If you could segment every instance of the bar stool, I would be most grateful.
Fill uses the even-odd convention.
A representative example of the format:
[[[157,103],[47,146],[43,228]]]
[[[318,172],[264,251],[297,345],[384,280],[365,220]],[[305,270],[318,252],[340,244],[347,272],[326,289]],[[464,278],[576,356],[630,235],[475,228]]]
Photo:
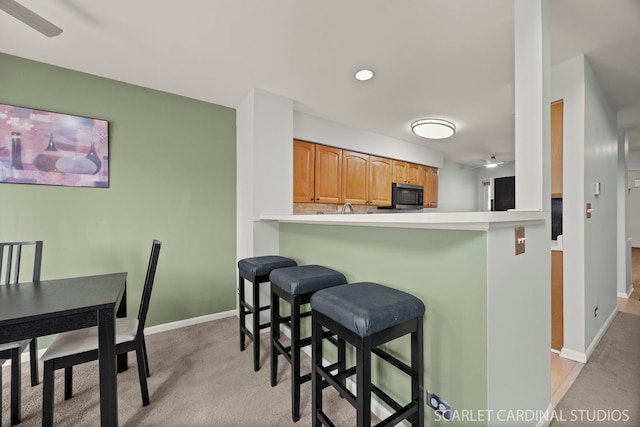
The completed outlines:
[[[300,371],[300,348],[311,344],[311,337],[301,339],[300,324],[301,318],[311,316],[311,310],[301,313],[301,306],[308,304],[312,296],[316,291],[346,284],[347,280],[343,274],[329,268],[317,265],[306,265],[276,269],[270,274],[271,294],[271,387],[275,386],[277,382],[277,359],[280,354],[291,364],[291,376],[292,418],[295,423],[300,417],[300,384],[311,380],[311,373],[301,376]],[[280,324],[290,328],[291,336],[290,345],[286,347],[280,342]],[[291,316],[281,316],[279,308],[281,298],[290,304]],[[343,341],[338,348],[341,355],[341,360],[344,360],[345,346]]]
[[[239,314],[240,348],[241,352],[245,350],[245,335],[253,342],[254,372],[260,369],[259,361],[260,353],[260,330],[269,327],[270,322],[260,323],[260,312],[269,309],[270,306],[260,307],[259,285],[269,281],[269,276],[272,271],[278,268],[295,266],[298,264],[293,260],[285,257],[277,256],[261,256],[257,257],[247,258],[238,261],[239,281]],[[252,293],[253,297],[253,305],[249,304],[245,299],[245,279],[253,283]],[[252,314],[252,332],[246,326],[246,314]]]
[[[312,317],[312,403],[313,407],[312,426],[333,425],[323,410],[322,401],[322,389],[328,385],[332,386],[357,409],[357,427],[369,427],[371,419],[371,392],[375,394],[395,411],[378,425],[395,425],[406,418],[412,426],[424,426],[423,367],[423,318],[425,307],[421,300],[407,293],[375,283],[360,282],[318,291],[311,297]],[[371,382],[371,357],[373,353],[411,377],[411,401],[403,406]],[[322,366],[323,350],[323,327],[355,347],[356,357],[355,366],[334,374]],[[378,346],[407,334],[411,334],[411,359],[410,366],[380,349]],[[343,380],[356,374],[356,396],[344,386]]]

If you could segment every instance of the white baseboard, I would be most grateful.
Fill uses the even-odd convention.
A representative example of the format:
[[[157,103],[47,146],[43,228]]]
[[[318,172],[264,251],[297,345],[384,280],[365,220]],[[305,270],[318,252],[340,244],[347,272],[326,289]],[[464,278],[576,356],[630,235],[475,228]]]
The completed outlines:
[[[633,283],[629,288],[626,293],[624,292],[618,292],[617,295],[618,298],[629,299],[631,295],[634,291],[634,288]]]
[[[151,335],[157,333],[168,331],[211,321],[233,316],[236,316],[236,310],[229,310],[229,311],[211,314],[162,324],[146,328],[144,330],[145,335]]]
[[[608,318],[603,325],[589,346],[586,351],[587,360],[591,355],[600,341],[604,334],[608,329],[618,312],[617,306]]]
[[[553,419],[552,416],[554,410],[554,406],[550,403],[547,408],[544,416],[540,418],[540,419],[536,425],[536,427],[548,427]]]
[[[618,308],[615,308],[603,325],[588,347],[585,352],[581,352],[563,347],[560,353],[560,357],[576,361],[582,363],[587,363],[588,358],[590,357],[606,331],[607,331],[613,320],[618,312]]]
[[[144,329],[144,334],[149,335],[172,330],[220,319],[237,315],[236,310],[229,310],[229,311],[211,314],[162,324],[149,327]],[[29,361],[29,352],[23,352],[21,356],[21,364]],[[38,359],[42,356],[47,349],[47,348],[38,349]],[[10,359],[0,366],[10,366]]]
[[[560,357],[578,362],[582,363],[586,363],[587,361],[587,355],[583,352],[581,352],[563,347],[561,351],[560,352]]]

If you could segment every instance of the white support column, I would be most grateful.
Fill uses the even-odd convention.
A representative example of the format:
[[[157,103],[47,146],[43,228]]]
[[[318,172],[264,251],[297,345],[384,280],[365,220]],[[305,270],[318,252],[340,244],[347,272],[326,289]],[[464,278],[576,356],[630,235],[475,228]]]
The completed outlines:
[[[263,214],[292,214],[293,160],[292,140],[293,136],[293,101],[258,89],[252,89],[237,110],[237,201],[237,259],[254,256],[278,254],[278,235],[277,224],[254,222]]]
[[[516,209],[549,210],[550,204],[550,113],[549,10],[549,0],[515,0],[514,6],[515,78],[515,137],[516,183]]]

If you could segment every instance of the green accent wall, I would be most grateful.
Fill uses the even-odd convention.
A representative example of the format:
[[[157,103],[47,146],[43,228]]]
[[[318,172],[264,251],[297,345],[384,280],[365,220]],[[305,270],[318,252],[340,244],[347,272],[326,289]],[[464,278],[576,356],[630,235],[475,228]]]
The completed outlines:
[[[109,150],[110,188],[82,188],[0,183],[0,241],[44,240],[43,279],[124,271],[128,272],[128,313],[134,316],[137,312],[152,241],[158,238],[163,243],[147,322],[149,326],[235,309],[236,199],[236,115],[233,109],[7,55],[0,54],[0,103],[9,104],[109,120]],[[8,144],[3,135],[0,146]]]
[[[319,225],[280,223],[280,254],[294,259],[301,264],[318,264],[344,272],[349,282],[370,281],[393,287],[415,295],[426,304],[426,313],[424,321],[425,369],[424,387],[451,404],[455,410],[485,410],[487,406],[487,238],[486,232]],[[372,376],[391,389],[391,395],[397,398],[404,396],[408,386],[405,376],[389,366],[374,365]],[[387,348],[405,361],[409,361],[409,342],[402,337]],[[428,407],[426,411],[427,425],[467,425],[468,421],[436,422],[434,412]]]

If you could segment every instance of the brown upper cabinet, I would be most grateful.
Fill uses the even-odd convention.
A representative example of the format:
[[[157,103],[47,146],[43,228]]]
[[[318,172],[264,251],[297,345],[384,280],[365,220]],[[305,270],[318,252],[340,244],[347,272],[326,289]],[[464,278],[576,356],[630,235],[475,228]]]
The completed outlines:
[[[357,152],[347,150],[343,150],[342,189],[342,203],[348,202],[356,205],[387,206],[391,204],[391,160]]]
[[[551,126],[551,198],[563,198],[563,100],[552,102],[551,107],[550,128]]]
[[[437,207],[438,191],[438,169],[430,167],[327,146],[298,140],[294,140],[294,163],[293,167],[294,181],[294,203],[313,203],[340,204],[348,202],[354,205],[383,206],[391,206],[391,183],[394,182],[424,185],[424,207]]]
[[[420,175],[420,165],[415,164],[407,162],[396,160],[392,160],[393,174],[392,181],[398,183],[405,183],[418,185],[422,185]]]
[[[293,147],[293,199],[294,203],[312,203],[315,199],[315,144],[297,140],[294,140]]]
[[[315,157],[316,161],[315,168],[315,203],[324,203],[335,204],[340,203],[341,197],[342,156],[342,150],[337,148],[316,144],[316,150]]]
[[[341,193],[342,150],[335,148],[298,140],[294,140],[294,163],[293,167],[294,177],[294,203],[324,203],[335,204],[340,203]]]
[[[424,191],[423,206],[430,208],[436,208],[438,205],[438,169],[433,167],[425,166],[420,166],[420,175],[424,181],[420,184],[424,186]]]

